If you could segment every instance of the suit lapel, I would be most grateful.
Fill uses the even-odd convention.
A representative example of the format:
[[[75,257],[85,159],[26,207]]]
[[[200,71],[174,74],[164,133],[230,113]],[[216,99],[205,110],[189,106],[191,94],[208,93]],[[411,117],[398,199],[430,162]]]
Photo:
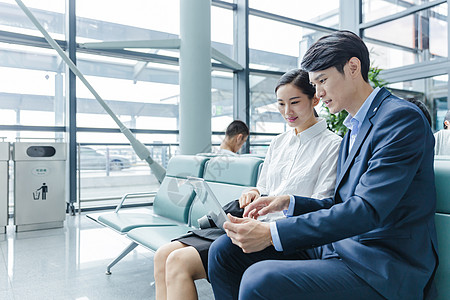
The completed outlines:
[[[346,160],[348,156],[349,147],[350,139],[350,132],[349,130],[343,138],[340,147],[338,160],[337,167],[337,177],[340,174]]]
[[[347,172],[355,157],[361,147],[372,127],[371,119],[377,112],[378,108],[381,104],[384,99],[390,95],[390,92],[383,87],[378,93],[372,103],[362,124],[359,132],[352,147],[350,152],[347,156],[349,146],[350,134],[348,133],[346,134],[345,139],[340,157],[339,157],[341,162],[339,166],[342,167],[338,171],[338,177],[336,183],[336,190],[337,190],[343,178]]]

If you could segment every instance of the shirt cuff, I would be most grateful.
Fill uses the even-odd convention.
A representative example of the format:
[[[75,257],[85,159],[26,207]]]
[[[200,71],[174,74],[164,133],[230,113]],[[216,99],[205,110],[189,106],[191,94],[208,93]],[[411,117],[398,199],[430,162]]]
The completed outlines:
[[[283,210],[283,214],[284,213],[286,217],[292,217],[294,215],[295,201],[295,197],[292,195],[290,195],[290,202],[289,206],[287,210]]]
[[[283,250],[280,239],[279,237],[277,228],[276,223],[275,221],[269,223],[270,227],[270,233],[272,238],[272,242],[275,249],[275,250],[279,251],[283,251]]]

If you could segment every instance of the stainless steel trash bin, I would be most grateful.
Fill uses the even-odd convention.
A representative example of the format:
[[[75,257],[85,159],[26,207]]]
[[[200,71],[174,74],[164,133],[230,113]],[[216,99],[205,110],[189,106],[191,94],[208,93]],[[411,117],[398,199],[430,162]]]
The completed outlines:
[[[10,145],[8,142],[0,142],[0,233],[6,233],[6,228],[8,221],[8,206],[9,192],[8,186],[9,173],[8,175],[9,169]]]
[[[15,142],[13,146],[14,176],[14,223],[16,226],[16,231],[22,231],[63,227],[65,218],[65,177],[66,143],[45,143]]]

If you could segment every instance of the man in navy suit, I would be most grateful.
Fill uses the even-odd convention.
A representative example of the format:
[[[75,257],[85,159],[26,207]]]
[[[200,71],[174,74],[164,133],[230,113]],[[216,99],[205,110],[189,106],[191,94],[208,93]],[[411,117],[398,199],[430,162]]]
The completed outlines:
[[[316,87],[316,93],[333,114],[346,109],[350,116],[344,121],[349,130],[342,142],[339,156],[335,197],[324,199],[315,199],[293,196],[261,197],[247,207],[243,218],[230,217],[224,226],[227,233],[212,244],[209,253],[209,276],[216,300],[223,299],[427,299],[435,297],[433,279],[438,263],[436,235],[434,221],[436,195],[434,183],[433,158],[434,138],[427,120],[418,107],[394,96],[384,88],[373,89],[368,82],[369,54],[366,46],[359,37],[349,31],[338,31],[318,40],[306,53],[301,66],[309,72],[310,80]],[[258,216],[285,209],[287,217],[267,224],[254,219]]]

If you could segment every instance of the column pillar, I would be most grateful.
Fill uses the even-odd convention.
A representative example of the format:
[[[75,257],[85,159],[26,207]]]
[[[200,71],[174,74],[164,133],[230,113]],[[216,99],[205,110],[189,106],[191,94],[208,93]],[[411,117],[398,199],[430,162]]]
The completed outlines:
[[[234,3],[237,4],[237,8],[234,13],[234,58],[238,63],[244,67],[244,69],[235,72],[234,77],[233,111],[233,118],[238,119],[246,123],[251,131],[253,130],[250,121],[250,111],[251,107],[249,76],[249,40],[248,36],[249,28],[249,9],[248,0],[235,0]],[[242,148],[243,153],[249,153],[249,141],[247,141]]]
[[[180,150],[181,154],[195,154],[201,152],[211,152],[211,146],[211,40],[211,0],[180,0],[180,58],[179,62],[180,66],[179,77],[180,90],[179,119],[179,130]]]

